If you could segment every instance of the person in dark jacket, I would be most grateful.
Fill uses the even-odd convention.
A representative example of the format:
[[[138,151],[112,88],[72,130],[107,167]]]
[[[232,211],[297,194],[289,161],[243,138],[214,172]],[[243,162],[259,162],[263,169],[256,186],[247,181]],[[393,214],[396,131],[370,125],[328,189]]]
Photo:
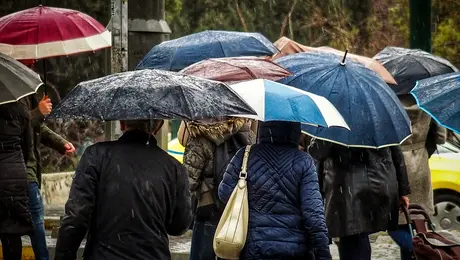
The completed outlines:
[[[3,259],[8,260],[20,260],[22,257],[22,250],[21,235],[31,234],[33,231],[33,226],[31,216],[28,210],[28,186],[25,162],[30,148],[30,132],[29,121],[27,111],[24,106],[19,103],[15,102],[2,105],[0,105],[0,237],[3,249]]]
[[[43,96],[39,102],[36,94],[21,99],[21,102],[27,107],[32,131],[32,135],[31,139],[32,147],[29,152],[27,161],[26,161],[29,186],[29,207],[34,225],[34,233],[30,236],[31,242],[36,260],[49,260],[49,254],[46,241],[44,218],[44,207],[42,197],[40,193],[41,181],[41,159],[39,151],[39,145],[42,144],[55,150],[62,154],[71,155],[75,150],[74,146],[69,142],[47,127],[44,121],[45,117],[51,112],[52,106],[51,101],[47,96]]]
[[[332,259],[329,248],[328,233],[324,216],[324,209],[318,183],[318,179],[315,166],[311,157],[299,149],[301,131],[299,123],[279,122],[259,123],[258,137],[258,144],[253,146],[249,155],[247,176],[249,207],[249,225],[246,244],[239,259],[306,259],[325,260]],[[242,148],[232,160],[219,187],[219,195],[222,202],[227,202],[237,183],[241,169],[244,150]]]
[[[410,194],[410,190],[404,158],[401,149],[397,146],[379,149],[350,148],[318,140],[313,140],[309,148],[309,152],[318,162],[321,167],[319,175],[323,180],[326,220],[330,237],[335,238],[340,238],[339,248],[340,260],[371,260],[371,249],[368,235],[375,232],[398,229],[398,215],[400,203],[408,206],[408,200],[406,196]]]
[[[159,132],[163,124],[163,120],[156,120],[152,123],[147,120],[120,121],[121,129],[124,133],[117,141],[96,143],[86,149],[77,167],[59,232],[55,256],[55,260],[74,260],[83,237],[88,232],[84,255],[85,260],[97,260],[101,259],[120,260],[132,259],[141,260],[171,260],[168,235],[179,236],[186,232],[192,221],[192,217],[188,179],[186,171],[181,164],[158,146],[154,135]]]
[[[30,237],[31,242],[36,260],[49,260],[49,254],[46,241],[44,218],[44,207],[42,197],[40,193],[41,183],[41,172],[42,168],[39,147],[40,144],[44,145],[53,149],[64,155],[71,155],[75,150],[74,146],[69,142],[47,127],[44,122],[45,118],[52,111],[52,103],[50,98],[44,95],[39,102],[37,93],[26,97],[20,100],[27,108],[32,131],[32,135],[31,139],[32,147],[29,152],[27,161],[26,161],[29,186],[29,207],[34,225],[34,232]],[[31,69],[35,70],[34,61],[21,61]]]
[[[191,260],[213,260],[216,258],[213,248],[213,242],[214,234],[224,208],[219,206],[221,203],[217,197],[217,191],[215,186],[219,184],[220,180],[216,182],[216,175],[224,172],[229,161],[238,150],[237,148],[230,150],[222,151],[222,149],[232,149],[225,143],[231,141],[235,141],[239,147],[254,143],[255,138],[246,119],[240,118],[222,118],[214,122],[191,122],[187,123],[187,130],[189,135],[184,154],[184,163],[189,175],[190,189],[192,197],[196,199],[195,219],[193,227],[193,232],[190,257]],[[231,153],[232,156],[227,156],[228,161],[223,162],[223,158],[224,153]],[[222,168],[221,171],[215,167]]]

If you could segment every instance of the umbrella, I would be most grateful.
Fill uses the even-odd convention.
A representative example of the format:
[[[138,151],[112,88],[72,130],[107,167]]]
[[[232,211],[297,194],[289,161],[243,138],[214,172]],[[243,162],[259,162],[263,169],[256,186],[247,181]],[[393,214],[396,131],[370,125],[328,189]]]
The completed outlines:
[[[336,54],[343,57],[345,54],[345,52],[329,47],[325,46],[319,47],[312,47],[306,46],[291,40],[285,37],[282,37],[277,41],[273,44],[279,49],[280,49],[281,55],[285,55],[297,53],[313,51],[326,52]],[[347,53],[347,58],[355,61],[361,63],[367,67],[373,70],[383,78],[387,83],[392,84],[396,84],[395,80],[385,67],[378,61],[371,58],[355,54]],[[277,54],[272,58],[275,59],[281,57],[281,56]]]
[[[35,60],[58,56],[64,56],[91,51],[94,51],[111,46],[111,36],[110,32],[93,18],[83,13],[69,9],[49,7],[39,5],[39,6],[14,13],[0,18],[0,52],[8,55],[18,60]],[[46,63],[43,62],[45,89],[46,94]]]
[[[284,121],[299,122],[310,125],[328,127],[341,127],[349,130],[348,126],[336,108],[325,98],[305,91],[268,80],[259,79],[247,81],[229,86],[237,93],[257,112],[257,115],[241,115],[241,116],[262,121]]]
[[[39,75],[31,70],[21,63],[6,55],[0,53],[0,105],[12,102],[15,102],[24,97],[28,95],[34,94],[43,83],[40,79]]]
[[[146,56],[141,60],[136,69],[152,68],[165,70],[178,71],[192,64],[206,59],[215,58],[245,56],[271,56],[279,51],[276,48],[269,40],[259,33],[252,33],[225,31],[204,31],[172,40],[164,42],[152,48]]]
[[[460,72],[455,72],[425,79],[417,82],[415,88],[410,92],[415,98],[419,107],[427,113],[441,125],[451,130],[460,134]]]
[[[278,48],[280,52],[280,53],[274,55],[273,58],[274,59],[287,55],[292,54],[310,51],[315,48],[303,45],[284,36],[274,42],[274,46]]]
[[[448,61],[442,58],[421,50],[415,49],[409,49],[397,47],[387,47],[376,55],[373,58],[381,62],[393,76],[396,79],[397,85],[391,85],[392,89],[399,95],[407,94],[414,88],[416,81],[435,76],[458,71],[457,68]]]
[[[146,69],[115,74],[78,84],[49,115],[53,118],[77,118],[107,120],[162,119],[177,119],[194,120],[240,114],[255,114],[251,107],[247,104],[232,90],[226,84],[219,82],[167,71]]]
[[[40,6],[17,12],[0,18],[0,52],[4,53],[16,59],[30,59],[34,60],[57,56],[65,56],[73,54],[97,50],[111,46],[111,34],[98,22],[93,18],[83,13],[74,10],[41,6]]]
[[[254,57],[234,57],[230,58],[222,58],[210,59],[199,62],[189,66],[180,72],[186,74],[224,82],[231,82],[255,79],[267,79],[276,81],[292,74],[291,73],[269,59]]]
[[[408,116],[397,97],[384,81],[373,71],[359,63],[351,61],[334,54],[315,52],[306,52],[283,57],[277,60],[279,64],[291,71],[294,75],[281,80],[280,82],[327,98],[338,110],[350,127],[351,131],[338,128],[315,128],[308,126],[302,126],[305,132],[315,137],[350,147],[376,148],[394,145],[398,145],[410,136],[411,128]]]

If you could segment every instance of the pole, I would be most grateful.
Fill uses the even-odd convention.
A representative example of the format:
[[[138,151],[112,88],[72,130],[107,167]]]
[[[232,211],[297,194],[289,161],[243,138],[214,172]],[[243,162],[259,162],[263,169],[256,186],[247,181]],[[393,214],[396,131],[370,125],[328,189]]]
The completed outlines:
[[[129,43],[129,69],[133,70],[141,59],[149,52],[151,48],[165,40],[169,40],[169,35],[171,31],[165,19],[165,0],[152,0],[148,1],[140,0],[129,0]],[[165,120],[165,123],[161,130],[156,137],[158,146],[167,151],[169,128],[169,122]]]
[[[111,74],[128,71],[128,4],[127,0],[111,0],[111,29],[112,37],[111,60]],[[117,133],[116,129],[118,125],[118,122],[110,121],[112,122],[106,122],[105,127],[105,139],[108,141],[117,139]]]
[[[428,52],[432,52],[431,37],[432,17],[431,13],[431,9],[432,5],[431,0],[410,0],[410,48],[415,49],[420,49]]]

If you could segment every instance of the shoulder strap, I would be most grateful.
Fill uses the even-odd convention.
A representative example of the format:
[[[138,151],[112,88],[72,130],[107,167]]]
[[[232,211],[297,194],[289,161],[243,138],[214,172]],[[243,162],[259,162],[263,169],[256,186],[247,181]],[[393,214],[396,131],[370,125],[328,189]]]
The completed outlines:
[[[251,149],[251,145],[247,145],[249,146],[246,146],[244,155],[241,169],[240,173],[239,178],[245,180],[247,176],[247,167],[249,155]]]

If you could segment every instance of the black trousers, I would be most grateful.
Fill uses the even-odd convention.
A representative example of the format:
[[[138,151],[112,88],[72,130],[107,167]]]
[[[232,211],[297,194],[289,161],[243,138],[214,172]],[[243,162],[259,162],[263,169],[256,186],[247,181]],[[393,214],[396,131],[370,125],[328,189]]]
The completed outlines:
[[[340,241],[338,244],[339,253],[340,257],[340,260],[371,260],[371,247],[369,237],[367,233],[365,234],[359,234],[350,236],[342,237],[341,236]]]
[[[21,260],[22,256],[22,245],[21,236],[13,235],[2,235],[0,238],[2,245],[3,255],[3,259],[6,260]]]

